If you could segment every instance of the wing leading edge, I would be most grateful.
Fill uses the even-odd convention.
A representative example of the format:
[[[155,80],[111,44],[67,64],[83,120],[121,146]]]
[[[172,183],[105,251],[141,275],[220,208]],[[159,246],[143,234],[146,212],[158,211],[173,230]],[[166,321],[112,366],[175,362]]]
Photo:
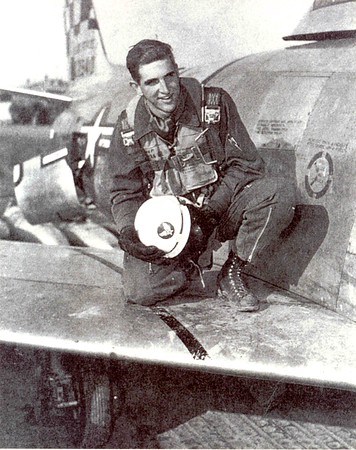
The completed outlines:
[[[8,88],[0,86],[0,92],[2,91],[10,94],[14,94],[40,98],[52,100],[56,100],[62,102],[70,103],[72,102],[72,98],[68,96],[46,92],[38,91],[29,89],[21,88]]]

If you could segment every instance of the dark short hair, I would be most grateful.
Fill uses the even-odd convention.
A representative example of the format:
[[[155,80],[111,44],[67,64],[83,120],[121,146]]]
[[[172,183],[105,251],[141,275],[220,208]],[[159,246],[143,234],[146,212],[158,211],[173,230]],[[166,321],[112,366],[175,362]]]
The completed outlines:
[[[170,58],[173,64],[176,64],[171,46],[163,42],[156,40],[144,39],[139,42],[132,47],[129,51],[126,58],[126,65],[133,79],[138,82],[140,78],[139,73],[139,66],[141,65],[148,64],[160,60]]]

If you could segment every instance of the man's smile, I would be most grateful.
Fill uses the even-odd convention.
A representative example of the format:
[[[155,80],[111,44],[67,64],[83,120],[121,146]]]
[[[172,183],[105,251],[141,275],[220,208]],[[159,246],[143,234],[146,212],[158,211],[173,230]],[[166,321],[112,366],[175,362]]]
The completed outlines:
[[[145,98],[152,113],[160,117],[170,115],[175,109],[178,103],[180,92],[180,84],[179,77],[176,65],[169,59],[164,59],[140,66],[139,72],[140,74],[139,91]]]

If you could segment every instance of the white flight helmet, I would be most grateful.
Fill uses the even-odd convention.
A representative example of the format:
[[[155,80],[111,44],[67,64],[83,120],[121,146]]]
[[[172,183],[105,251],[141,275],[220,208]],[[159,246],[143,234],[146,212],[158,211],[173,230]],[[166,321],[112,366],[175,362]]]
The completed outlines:
[[[147,246],[153,245],[165,252],[165,257],[169,258],[173,258],[181,253],[185,246],[189,237],[191,225],[191,218],[187,206],[181,204],[175,196],[168,195],[152,197],[143,203],[137,212],[135,219],[134,225],[139,237],[140,241]]]

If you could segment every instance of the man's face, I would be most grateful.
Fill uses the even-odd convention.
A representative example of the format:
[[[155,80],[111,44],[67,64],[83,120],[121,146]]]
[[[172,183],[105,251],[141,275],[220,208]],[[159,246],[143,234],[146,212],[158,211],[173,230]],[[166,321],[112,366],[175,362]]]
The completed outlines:
[[[151,108],[152,112],[160,114],[163,116],[168,116],[177,108],[180,91],[180,85],[177,67],[170,59],[163,59],[148,64],[142,65],[139,68],[140,81],[136,85],[137,91],[145,97]]]

